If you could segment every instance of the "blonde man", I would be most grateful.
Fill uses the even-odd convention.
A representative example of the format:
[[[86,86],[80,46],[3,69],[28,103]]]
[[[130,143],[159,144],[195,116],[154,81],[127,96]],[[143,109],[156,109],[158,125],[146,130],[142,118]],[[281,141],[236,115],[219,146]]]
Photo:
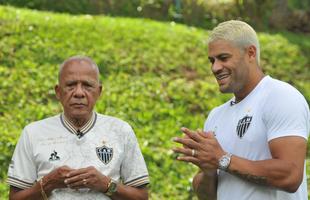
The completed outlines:
[[[175,148],[174,151],[182,154],[177,160],[194,163],[202,170],[194,177],[193,184],[194,189],[200,199],[239,200],[307,200],[307,187],[305,169],[305,158],[310,125],[310,118],[309,107],[304,97],[293,87],[287,83],[277,80],[265,75],[259,65],[259,43],[255,32],[252,27],[244,22],[232,20],[220,24],[211,32],[208,45],[209,59],[211,63],[211,69],[222,93],[233,93],[234,97],[227,102],[211,111],[204,125],[204,131],[192,131],[185,128],[181,129],[186,135],[182,138],[175,138],[176,142],[183,144],[184,148]]]

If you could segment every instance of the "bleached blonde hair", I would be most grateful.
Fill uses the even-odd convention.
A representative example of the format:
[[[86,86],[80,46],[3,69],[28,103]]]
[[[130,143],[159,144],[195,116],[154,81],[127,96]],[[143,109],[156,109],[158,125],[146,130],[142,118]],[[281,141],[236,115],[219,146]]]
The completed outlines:
[[[248,24],[242,21],[236,20],[229,20],[231,21],[226,21],[219,24],[212,31],[209,36],[208,43],[208,44],[216,40],[221,40],[219,39],[226,40],[232,42],[236,45],[241,49],[248,47],[253,44],[256,48],[256,60],[259,65],[260,61],[260,47],[257,35],[254,29]]]

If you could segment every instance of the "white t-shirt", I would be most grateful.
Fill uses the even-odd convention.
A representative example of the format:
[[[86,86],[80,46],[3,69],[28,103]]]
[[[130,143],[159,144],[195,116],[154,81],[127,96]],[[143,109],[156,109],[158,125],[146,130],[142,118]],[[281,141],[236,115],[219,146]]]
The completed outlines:
[[[237,104],[232,103],[233,99],[218,107],[212,110],[205,123],[204,131],[214,131],[217,139],[224,150],[240,157],[250,160],[264,160],[272,158],[268,144],[269,141],[276,138],[286,136],[299,136],[307,140],[310,128],[310,117],[308,104],[303,96],[297,90],[287,83],[265,76],[252,92],[247,97]],[[307,186],[305,169],[303,181],[296,193],[288,193],[269,187],[252,183],[220,170],[218,177],[218,200],[307,200]]]
[[[126,122],[116,118],[95,113],[94,118],[84,129],[85,134],[80,138],[73,134],[74,130],[70,129],[70,125],[63,119],[63,115],[59,115],[36,122],[32,123],[25,127],[18,143],[15,149],[12,160],[8,172],[8,183],[13,186],[23,189],[31,187],[34,183],[57,167],[65,165],[75,169],[93,166],[103,174],[117,181],[129,186],[138,187],[149,183],[148,171],[133,130]],[[110,198],[102,193],[97,192],[87,189],[72,190],[68,188],[54,190],[49,198],[51,200],[71,200],[75,199],[88,200],[109,200]]]

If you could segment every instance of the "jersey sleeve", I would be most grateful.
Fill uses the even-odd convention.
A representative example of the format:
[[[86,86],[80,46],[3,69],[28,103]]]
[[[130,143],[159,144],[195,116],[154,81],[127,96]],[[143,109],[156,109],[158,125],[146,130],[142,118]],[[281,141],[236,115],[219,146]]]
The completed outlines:
[[[37,178],[36,168],[35,164],[33,160],[32,147],[30,141],[31,141],[28,134],[27,133],[27,129],[25,128],[22,133],[20,138],[15,148],[11,162],[9,166],[7,183],[12,186],[22,189],[26,189],[32,187]]]
[[[125,185],[134,187],[138,187],[149,184],[149,178],[147,168],[137,140],[133,130],[132,129],[128,124],[125,128],[125,132],[127,136],[127,138],[125,146],[125,152],[124,159],[121,166],[121,177]]]
[[[217,108],[215,108],[211,110],[206,120],[205,119],[203,130],[206,132],[210,131],[214,131],[215,133],[216,129],[215,131],[214,128],[212,126],[214,122],[213,119],[214,121],[214,117],[213,117],[216,112],[217,112]]]
[[[303,96],[293,87],[290,87],[285,89],[285,90],[281,88],[270,94],[267,103],[266,101],[263,119],[267,129],[267,133],[268,141],[279,137],[290,136],[299,136],[305,138],[307,141],[308,135],[309,137],[310,121],[309,107]]]

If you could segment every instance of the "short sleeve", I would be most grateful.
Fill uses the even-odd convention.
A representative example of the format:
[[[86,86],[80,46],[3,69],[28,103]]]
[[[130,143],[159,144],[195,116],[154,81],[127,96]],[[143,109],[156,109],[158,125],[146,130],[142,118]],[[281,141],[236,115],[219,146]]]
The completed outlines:
[[[22,133],[20,138],[16,146],[8,171],[8,176],[7,183],[12,186],[22,189],[26,189],[32,187],[37,178],[36,168],[35,164],[33,160],[32,147],[30,143],[29,135],[27,133],[26,127]]]
[[[310,120],[309,107],[304,97],[294,88],[291,86],[285,89],[281,88],[270,94],[265,107],[263,118],[265,124],[267,129],[267,133],[268,141],[279,137],[288,136],[299,136],[307,139],[309,135]]]
[[[149,184],[149,178],[147,168],[137,140],[134,133],[132,129],[128,124],[125,128],[125,132],[127,136],[127,138],[125,146],[125,152],[124,159],[121,166],[121,176],[124,184],[128,186],[137,187]]]
[[[210,131],[214,131],[212,126],[214,123],[214,117],[213,117],[216,112],[217,112],[218,108],[217,106],[216,108],[212,109],[209,114],[207,118],[204,123],[204,128],[202,129],[206,132]]]

